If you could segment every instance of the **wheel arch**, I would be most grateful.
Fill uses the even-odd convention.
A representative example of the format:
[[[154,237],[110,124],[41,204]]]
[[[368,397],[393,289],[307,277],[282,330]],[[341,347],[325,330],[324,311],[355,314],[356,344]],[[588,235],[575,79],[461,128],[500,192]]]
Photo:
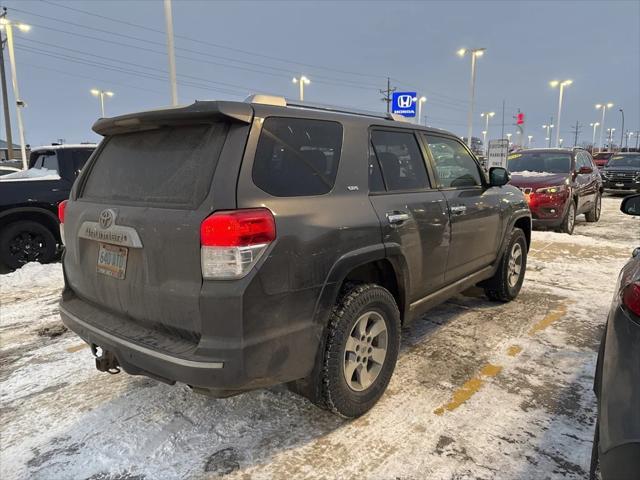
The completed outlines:
[[[48,209],[41,207],[22,207],[18,208],[7,210],[0,213],[0,230],[4,229],[7,225],[20,221],[33,221],[42,225],[52,233],[58,242],[60,242],[59,222],[57,216]]]

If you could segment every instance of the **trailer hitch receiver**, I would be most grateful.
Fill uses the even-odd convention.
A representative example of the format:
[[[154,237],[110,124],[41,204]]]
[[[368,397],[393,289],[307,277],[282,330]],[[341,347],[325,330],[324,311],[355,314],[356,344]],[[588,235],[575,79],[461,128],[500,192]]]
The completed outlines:
[[[91,350],[93,355],[95,359],[96,367],[98,371],[114,374],[120,373],[120,369],[118,361],[114,354],[112,352],[105,350],[101,347],[94,344],[91,344]]]

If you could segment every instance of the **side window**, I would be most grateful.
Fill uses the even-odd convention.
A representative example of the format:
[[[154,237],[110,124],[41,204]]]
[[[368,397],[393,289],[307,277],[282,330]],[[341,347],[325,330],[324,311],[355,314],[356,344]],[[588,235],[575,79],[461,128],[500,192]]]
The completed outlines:
[[[55,151],[42,151],[44,152],[39,152],[37,158],[33,164],[32,168],[39,169],[50,170],[55,172],[59,172],[59,168],[57,155]]]
[[[479,169],[478,165],[461,143],[456,140],[450,138],[428,135],[424,135],[435,163],[435,166],[442,188],[469,187],[482,185]]]
[[[369,178],[369,191],[373,193],[381,192],[385,192],[385,187],[380,166],[380,165],[376,156],[373,145],[370,142],[370,149],[368,166]]]
[[[387,191],[415,190],[428,188],[428,179],[425,164],[416,139],[412,132],[375,130],[370,133],[374,152],[382,172]]]
[[[576,157],[576,170],[580,170],[580,168],[585,167],[590,167],[590,163],[586,157],[584,153],[585,152],[578,151]]]
[[[339,164],[342,142],[342,126],[335,122],[279,117],[269,117],[264,121],[255,156],[252,173],[253,181],[259,188],[272,195],[282,197],[322,195],[327,193],[333,188]]]
[[[93,150],[84,148],[86,149],[79,149],[71,151],[75,175],[77,176],[82,168],[83,168],[86,162],[90,156],[93,152]]]

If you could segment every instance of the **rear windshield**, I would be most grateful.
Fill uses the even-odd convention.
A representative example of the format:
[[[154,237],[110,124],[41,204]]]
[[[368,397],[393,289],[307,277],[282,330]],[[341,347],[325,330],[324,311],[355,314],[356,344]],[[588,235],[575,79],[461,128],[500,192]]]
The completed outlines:
[[[507,166],[508,170],[513,173],[524,173],[528,172],[549,173],[569,173],[571,169],[571,153],[541,152],[531,152],[529,153],[516,153],[509,156]]]
[[[613,156],[608,163],[607,166],[612,168],[621,167],[631,167],[640,168],[640,154],[636,155],[623,155]]]
[[[598,160],[605,160],[610,158],[613,154],[611,153],[595,153],[597,154],[593,155],[593,159]]]
[[[202,201],[208,192],[221,149],[226,137],[227,125],[222,123],[202,125],[194,125],[178,127],[167,127],[155,130],[117,135],[107,139],[91,168],[81,196],[86,199],[119,203],[165,205],[177,208],[195,207]]]

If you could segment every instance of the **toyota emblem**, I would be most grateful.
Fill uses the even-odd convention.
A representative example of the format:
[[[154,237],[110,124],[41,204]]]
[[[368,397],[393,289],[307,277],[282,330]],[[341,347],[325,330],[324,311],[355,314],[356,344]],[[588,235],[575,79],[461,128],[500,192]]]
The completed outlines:
[[[116,215],[115,211],[111,209],[105,209],[100,213],[99,218],[99,224],[102,229],[108,229],[114,223]]]

